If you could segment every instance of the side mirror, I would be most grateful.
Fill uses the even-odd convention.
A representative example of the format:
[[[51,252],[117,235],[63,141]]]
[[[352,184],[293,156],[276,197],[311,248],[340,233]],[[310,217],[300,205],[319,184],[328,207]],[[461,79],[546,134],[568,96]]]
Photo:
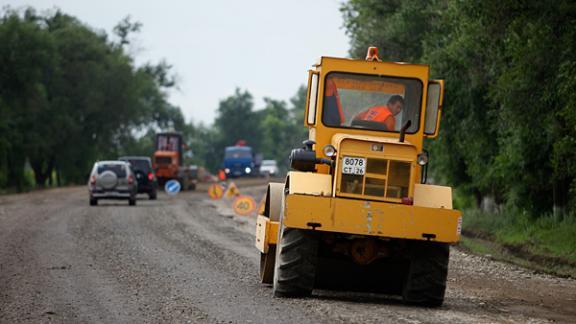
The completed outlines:
[[[438,134],[441,113],[443,101],[444,89],[444,80],[430,80],[428,85],[427,98],[427,102],[425,116],[424,135],[428,138],[436,138]]]
[[[319,79],[319,73],[311,70],[309,71],[308,90],[306,104],[306,116],[305,125],[314,125],[315,123],[317,107],[317,102]]]

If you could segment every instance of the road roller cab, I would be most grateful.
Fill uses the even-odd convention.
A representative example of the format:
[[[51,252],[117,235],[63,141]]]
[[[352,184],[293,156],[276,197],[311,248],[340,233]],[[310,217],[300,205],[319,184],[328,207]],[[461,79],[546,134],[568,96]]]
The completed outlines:
[[[444,84],[442,80],[429,80],[429,67],[425,65],[379,61],[376,48],[370,48],[366,60],[322,57],[309,73],[305,124],[309,129],[309,138],[290,154],[291,169],[284,183],[270,183],[265,205],[257,220],[256,245],[261,253],[261,278],[264,283],[273,283],[275,296],[308,296],[314,288],[341,288],[357,290],[383,291],[401,294],[406,302],[434,306],[441,306],[444,296],[450,244],[460,240],[461,212],[452,209],[452,195],[450,187],[427,184],[428,153],[423,147],[424,138],[437,138],[443,100]]]

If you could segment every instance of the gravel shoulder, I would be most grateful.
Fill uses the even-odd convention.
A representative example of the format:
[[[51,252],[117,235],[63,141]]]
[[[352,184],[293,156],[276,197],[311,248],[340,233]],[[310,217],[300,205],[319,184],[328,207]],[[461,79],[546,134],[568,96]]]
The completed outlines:
[[[104,202],[96,207],[89,207],[86,189],[78,187],[40,191],[27,194],[0,197],[0,323],[75,322],[268,323],[273,321],[315,323],[430,323],[460,322],[475,323],[516,323],[576,322],[576,281],[536,273],[505,263],[467,254],[452,248],[448,289],[445,305],[437,310],[404,306],[396,297],[357,293],[316,291],[312,298],[291,300],[273,298],[271,288],[258,283],[258,267],[259,255],[253,245],[254,218],[233,216],[225,202],[213,203],[204,192],[183,193],[174,198],[160,194],[158,201],[139,200],[137,207],[128,207],[125,201]],[[253,188],[243,191],[260,197],[262,188]]]

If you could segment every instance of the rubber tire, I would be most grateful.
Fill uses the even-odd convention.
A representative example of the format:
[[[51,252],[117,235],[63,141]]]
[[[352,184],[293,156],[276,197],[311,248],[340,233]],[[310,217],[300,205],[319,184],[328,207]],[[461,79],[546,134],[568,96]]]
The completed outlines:
[[[412,243],[411,258],[408,276],[403,291],[403,299],[405,303],[429,307],[438,307],[442,305],[444,300],[447,278],[450,248],[448,244],[435,242],[421,241]]]
[[[276,248],[276,253],[273,284],[273,292],[275,297],[306,297],[311,295],[314,285],[318,259],[318,248],[319,244],[317,234],[310,231],[285,227],[281,226],[280,244]]]
[[[132,197],[130,198],[129,199],[129,205],[131,206],[135,206],[136,204],[136,197]]]
[[[90,197],[90,206],[94,206],[98,205],[98,200],[95,198]]]
[[[149,199],[152,200],[156,200],[157,198],[157,190],[154,190],[150,192],[149,195]]]

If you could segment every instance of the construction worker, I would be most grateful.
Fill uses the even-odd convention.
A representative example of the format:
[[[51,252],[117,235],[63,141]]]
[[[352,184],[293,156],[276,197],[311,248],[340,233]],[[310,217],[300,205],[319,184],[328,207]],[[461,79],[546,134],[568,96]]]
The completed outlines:
[[[226,181],[226,175],[224,170],[222,169],[220,169],[218,173],[218,179],[221,181]]]
[[[367,109],[355,115],[352,121],[369,121],[382,123],[388,131],[396,131],[395,122],[395,116],[399,114],[402,110],[404,105],[404,99],[399,95],[393,95],[388,101],[387,105],[381,106],[374,106]]]

